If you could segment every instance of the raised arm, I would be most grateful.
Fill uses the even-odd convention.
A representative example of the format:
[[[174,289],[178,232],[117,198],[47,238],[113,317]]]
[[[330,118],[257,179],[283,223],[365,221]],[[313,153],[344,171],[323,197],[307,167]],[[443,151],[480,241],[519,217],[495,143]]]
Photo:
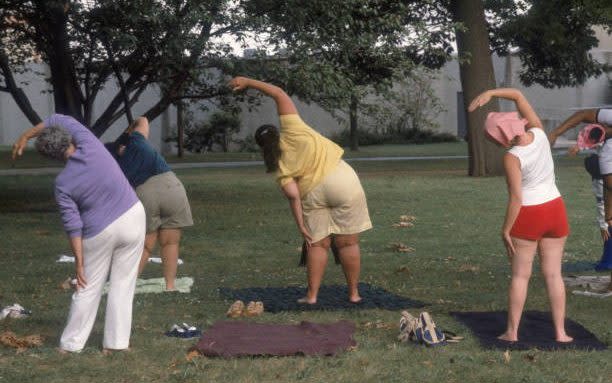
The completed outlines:
[[[245,77],[234,77],[229,83],[229,85],[233,91],[238,91],[249,88],[255,89],[265,94],[273,99],[277,106],[277,111],[279,115],[296,114],[298,113],[296,108],[291,98],[286,94],[284,90],[277,86],[253,79]]]
[[[489,102],[492,97],[496,97],[514,101],[518,111],[524,119],[525,118],[528,122],[528,127],[534,127],[543,128],[542,123],[530,104],[525,97],[519,90],[512,88],[498,88],[485,91],[475,98],[470,104],[468,110],[471,112],[484,105]]]
[[[551,146],[553,146],[557,138],[569,130],[575,127],[581,123],[597,123],[597,109],[586,109],[578,111],[573,114],[560,125],[549,133],[548,136]]]

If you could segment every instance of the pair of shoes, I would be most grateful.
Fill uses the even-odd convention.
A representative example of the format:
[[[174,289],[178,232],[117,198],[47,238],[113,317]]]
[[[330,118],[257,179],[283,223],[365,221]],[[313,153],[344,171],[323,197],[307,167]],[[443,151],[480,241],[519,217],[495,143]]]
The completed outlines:
[[[424,344],[427,346],[432,346],[445,345],[447,341],[456,342],[463,339],[455,334],[449,333],[447,334],[452,334],[452,340],[447,338],[444,331],[437,328],[430,314],[426,312],[421,312],[418,318],[416,318],[406,311],[402,311],[399,324],[400,332],[398,339],[401,342],[413,341],[420,344]]]
[[[173,324],[169,331],[166,332],[165,335],[171,337],[185,338],[186,339],[201,336],[202,332],[197,327],[188,325],[187,323],[182,323],[182,325],[180,326]]]
[[[226,315],[231,318],[235,318],[243,316],[247,317],[260,316],[264,311],[264,307],[263,302],[259,301],[255,302],[251,301],[245,306],[244,302],[238,300],[233,303],[227,311]]]
[[[0,313],[0,319],[9,318],[20,319],[25,318],[31,315],[31,311],[27,310],[22,306],[16,303],[12,304],[14,305],[4,307]]]

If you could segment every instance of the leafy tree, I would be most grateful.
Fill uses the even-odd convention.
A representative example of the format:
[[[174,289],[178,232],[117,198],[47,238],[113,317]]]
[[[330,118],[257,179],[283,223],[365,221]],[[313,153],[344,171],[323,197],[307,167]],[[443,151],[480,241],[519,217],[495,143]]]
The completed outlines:
[[[213,113],[207,121],[200,123],[191,123],[187,130],[185,146],[187,150],[194,152],[211,151],[214,145],[220,145],[223,152],[229,151],[229,145],[234,141],[232,136],[240,130],[241,122],[239,115],[236,110],[220,110]]]
[[[318,102],[332,110],[338,108],[349,111],[351,130],[356,133],[357,111],[364,96],[373,92],[383,94],[390,89],[392,73],[399,68],[404,68],[408,74],[415,63],[434,68],[441,66],[452,52],[451,43],[456,39],[459,52],[460,70],[464,100],[468,101],[482,91],[496,86],[491,57],[492,50],[502,55],[513,47],[519,47],[520,57],[527,69],[520,76],[525,84],[537,83],[548,87],[581,84],[589,77],[602,73],[606,69],[587,54],[597,44],[591,25],[610,26],[610,3],[604,0],[508,0],[368,1],[346,0],[333,2],[288,0],[283,1],[253,0],[247,10],[250,15],[268,27],[270,51],[287,57],[285,78],[279,78],[293,93]],[[482,127],[487,112],[499,109],[495,101],[477,112],[468,115],[468,131],[470,162],[469,175],[489,175],[502,173],[501,150],[485,140]],[[352,134],[353,148],[357,140],[356,134]]]
[[[407,76],[400,76],[395,83],[394,87],[382,97],[374,99],[369,106],[367,114],[375,117],[376,126],[380,126],[381,133],[388,136],[405,137],[413,135],[418,131],[429,130],[434,130],[439,127],[435,117],[446,110],[435,93],[431,85],[438,77],[434,71],[423,68],[417,68]]]
[[[38,57],[51,68],[50,82],[57,112],[71,115],[85,123],[99,136],[113,123],[126,114],[144,91],[153,86],[159,88],[160,99],[143,114],[150,120],[155,119],[170,105],[181,100],[213,98],[226,91],[221,84],[223,71],[229,69],[227,60],[233,57],[229,46],[220,37],[240,38],[244,19],[234,9],[239,6],[231,0],[101,0],[79,1],[57,0],[0,0],[0,91],[10,92],[24,113],[34,123],[40,120],[14,78],[14,73],[28,70],[33,57]],[[120,86],[116,93],[94,119],[93,106],[107,83],[114,77]]]
[[[277,65],[285,68],[285,79],[281,79],[293,93],[316,102],[330,110],[341,109],[349,112],[351,137],[351,149],[356,150],[358,141],[357,132],[358,111],[365,96],[372,93],[383,93],[392,88],[394,73],[401,69],[408,74],[416,64],[437,68],[443,65],[452,49],[450,45],[452,30],[441,23],[439,6],[435,1],[393,0],[345,0],[337,1],[313,0],[306,2],[298,0],[275,1],[271,0],[256,0],[248,3],[247,11],[254,19],[268,26],[269,48],[273,54],[286,57],[287,61]]]
[[[582,85],[590,76],[596,76],[609,69],[595,61],[588,52],[598,44],[591,26],[602,25],[610,32],[612,28],[612,4],[606,0],[485,0],[443,0],[451,13],[453,21],[461,24],[456,33],[460,64],[460,72],[464,98],[466,104],[480,92],[496,86],[491,59],[492,50],[504,56],[513,47],[519,48],[519,56],[525,68],[519,76],[527,86],[535,83],[546,87]],[[469,153],[470,157],[469,174],[474,176],[502,174],[501,151],[485,140],[482,127],[487,113],[498,109],[497,103],[491,103],[468,116]]]

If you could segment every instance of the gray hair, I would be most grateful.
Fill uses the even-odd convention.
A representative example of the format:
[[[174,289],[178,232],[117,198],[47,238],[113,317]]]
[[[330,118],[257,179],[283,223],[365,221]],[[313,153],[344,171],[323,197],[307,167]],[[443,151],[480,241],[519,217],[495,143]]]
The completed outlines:
[[[42,130],[41,134],[37,138],[35,142],[35,146],[38,151],[45,156],[59,160],[64,160],[64,154],[69,147],[72,141],[72,137],[68,131],[61,127],[57,126],[51,126]]]

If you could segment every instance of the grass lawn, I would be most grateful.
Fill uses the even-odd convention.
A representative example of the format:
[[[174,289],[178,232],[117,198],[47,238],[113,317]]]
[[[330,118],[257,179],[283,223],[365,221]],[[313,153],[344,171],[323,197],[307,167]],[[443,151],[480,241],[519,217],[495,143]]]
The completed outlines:
[[[195,284],[191,294],[174,293],[135,295],[132,352],[105,357],[100,353],[104,299],[96,326],[82,355],[60,355],[54,351],[68,312],[71,294],[58,290],[58,284],[73,272],[72,265],[55,263],[57,255],[69,249],[54,202],[51,176],[0,176],[0,229],[4,242],[0,252],[0,302],[2,306],[17,302],[34,311],[30,319],[0,321],[0,331],[10,330],[20,335],[37,333],[45,336],[45,346],[16,355],[14,350],[0,346],[0,382],[295,382],[609,382],[612,375],[612,352],[564,351],[560,352],[512,351],[508,362],[501,351],[483,350],[467,329],[447,315],[452,310],[505,310],[509,268],[499,235],[506,199],[504,178],[466,178],[466,160],[441,160],[424,162],[358,162],[353,164],[362,179],[375,228],[362,235],[363,281],[426,303],[438,326],[467,336],[461,343],[433,349],[396,343],[398,311],[367,310],[266,314],[256,320],[279,323],[348,319],[357,323],[357,349],[334,357],[304,357],[221,359],[200,357],[187,362],[186,351],[194,342],[164,337],[163,333],[174,323],[195,323],[204,328],[223,318],[230,303],[219,297],[218,287],[292,286],[305,284],[305,270],[296,267],[301,241],[287,205],[270,177],[259,167],[231,169],[201,169],[177,171],[189,193],[196,225],[185,232],[179,276],[194,276]],[[558,185],[566,199],[572,233],[566,248],[566,264],[597,261],[602,253],[589,180],[580,159],[563,159],[557,162]],[[608,345],[612,342],[612,308],[610,298],[603,300],[567,294],[567,316],[587,327]],[[536,269],[531,283],[526,309],[545,310],[549,309],[542,279]],[[401,214],[412,214],[418,217],[414,228],[391,228]],[[344,283],[341,269],[330,264],[324,283]],[[414,253],[395,253],[388,245],[398,240],[416,249]],[[161,266],[149,264],[144,277],[161,277]],[[377,321],[392,325],[390,330],[365,325]]]
[[[345,158],[364,157],[384,157],[413,156],[463,156],[467,155],[467,145],[464,141],[448,143],[400,145],[378,145],[361,147],[359,151],[352,152],[347,148],[345,148]],[[257,152],[232,152],[228,153],[216,152],[208,153],[186,153],[184,157],[180,158],[173,156],[165,156],[166,160],[171,163],[198,162],[246,161],[257,161],[261,160],[261,155]],[[27,150],[23,157],[16,161],[12,161],[10,147],[6,146],[0,146],[0,169],[11,169],[43,167],[57,167],[62,165],[58,162],[44,158],[31,148]]]

